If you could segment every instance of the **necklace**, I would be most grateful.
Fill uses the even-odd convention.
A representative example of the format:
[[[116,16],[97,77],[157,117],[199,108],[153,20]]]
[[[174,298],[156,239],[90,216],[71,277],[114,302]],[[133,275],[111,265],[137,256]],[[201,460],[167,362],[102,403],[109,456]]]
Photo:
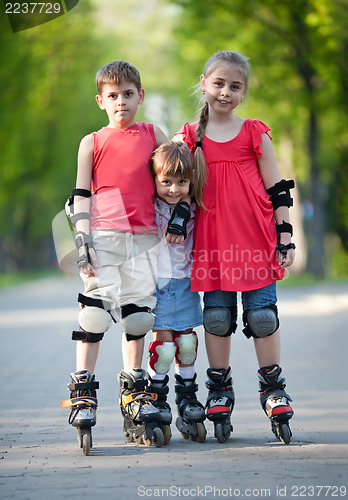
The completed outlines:
[[[167,222],[164,217],[164,212],[166,211],[162,210],[159,200],[156,197],[155,202],[159,216],[159,227],[162,231]],[[170,216],[171,214],[170,209],[168,205],[168,210]]]

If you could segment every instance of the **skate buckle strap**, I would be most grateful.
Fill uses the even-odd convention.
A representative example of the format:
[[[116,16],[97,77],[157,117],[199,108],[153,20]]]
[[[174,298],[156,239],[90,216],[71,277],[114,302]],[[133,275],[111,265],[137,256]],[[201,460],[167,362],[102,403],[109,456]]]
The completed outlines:
[[[124,389],[132,390],[137,389],[141,389],[146,387],[148,383],[147,380],[140,378],[142,379],[136,379],[135,381],[131,380],[124,380],[122,381],[122,385]]]
[[[159,396],[166,396],[169,392],[169,388],[168,386],[160,387],[155,387],[147,385],[148,389],[149,392],[146,393],[150,394],[156,394],[157,398]],[[152,392],[153,391],[155,392]]]
[[[198,384],[193,383],[192,385],[186,386],[176,385],[175,388],[175,392],[178,394],[185,394],[183,395],[193,394],[197,392],[198,390]]]
[[[73,406],[75,408],[79,406],[87,408],[92,407],[97,407],[98,405],[98,399],[94,397],[75,397],[77,398],[73,398],[66,400],[60,402],[61,406],[64,408],[70,407],[72,410]]]
[[[99,389],[99,382],[97,381],[93,381],[95,382],[85,382],[71,383],[67,384],[67,386],[68,390],[73,391],[80,390]]]
[[[285,398],[289,401],[292,401],[291,397],[282,389],[270,389],[272,390],[267,390],[263,392],[260,391],[260,397],[261,405],[263,405],[269,398],[273,399],[278,398]]]
[[[148,403],[152,401],[156,401],[158,396],[154,393],[150,393],[140,392],[138,393],[132,393],[128,395],[122,396],[122,404],[125,409],[129,404],[135,401],[141,401],[141,399],[144,403]]]
[[[207,398],[206,407],[211,400],[220,400],[224,397],[229,399],[234,400],[234,394],[233,390],[228,391],[223,389],[224,390],[219,389],[218,391],[209,393]]]

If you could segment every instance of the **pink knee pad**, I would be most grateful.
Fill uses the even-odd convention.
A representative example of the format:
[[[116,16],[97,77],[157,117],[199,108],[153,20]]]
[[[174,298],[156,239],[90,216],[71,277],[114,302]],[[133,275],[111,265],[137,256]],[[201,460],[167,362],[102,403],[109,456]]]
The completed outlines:
[[[177,347],[176,354],[176,361],[181,364],[186,365],[190,365],[194,363],[196,359],[197,355],[198,343],[198,337],[195,331],[187,334],[174,334],[174,342]]]
[[[149,365],[156,373],[161,374],[166,374],[169,370],[174,358],[177,348],[173,342],[155,341],[150,343],[148,351],[149,355]]]

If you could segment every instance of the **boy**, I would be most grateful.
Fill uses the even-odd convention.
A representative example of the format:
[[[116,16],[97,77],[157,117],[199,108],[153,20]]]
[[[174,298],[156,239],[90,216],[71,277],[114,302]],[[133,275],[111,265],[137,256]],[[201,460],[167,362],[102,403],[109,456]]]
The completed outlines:
[[[96,98],[99,108],[106,111],[109,121],[107,126],[82,138],[79,149],[76,186],[69,200],[70,218],[76,229],[76,242],[79,254],[78,263],[85,288],[78,298],[82,308],[79,314],[79,331],[73,332],[72,339],[77,340],[76,363],[76,372],[71,374],[72,383],[68,385],[73,399],[64,403],[71,408],[69,423],[78,428],[90,428],[96,424],[97,392],[98,384],[95,380],[94,371],[98,355],[100,340],[113,323],[120,319],[123,333],[122,350],[125,369],[119,374],[121,411],[125,418],[124,431],[128,441],[142,439],[146,442],[161,441],[158,431],[152,432],[158,417],[158,410],[151,404],[152,396],[144,391],[147,383],[142,364],[145,334],[153,327],[153,316],[151,311],[155,305],[154,292],[157,280],[157,266],[158,240],[154,206],[155,187],[150,170],[150,161],[153,149],[169,140],[161,129],[148,123],[134,121],[138,107],[145,99],[138,70],[130,62],[114,61],[100,68],[96,76],[98,92]],[[93,188],[93,195],[91,199],[91,184]]]

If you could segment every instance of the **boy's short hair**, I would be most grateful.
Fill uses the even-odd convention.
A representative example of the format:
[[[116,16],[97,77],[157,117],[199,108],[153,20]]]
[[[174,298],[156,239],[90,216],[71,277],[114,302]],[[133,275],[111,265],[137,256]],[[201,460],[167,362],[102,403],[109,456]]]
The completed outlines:
[[[107,64],[100,68],[96,75],[96,85],[100,96],[104,88],[102,87],[106,84],[114,84],[119,85],[125,81],[133,82],[139,92],[140,92],[141,88],[141,80],[139,72],[132,64],[124,61],[118,60],[120,61],[113,61]]]

